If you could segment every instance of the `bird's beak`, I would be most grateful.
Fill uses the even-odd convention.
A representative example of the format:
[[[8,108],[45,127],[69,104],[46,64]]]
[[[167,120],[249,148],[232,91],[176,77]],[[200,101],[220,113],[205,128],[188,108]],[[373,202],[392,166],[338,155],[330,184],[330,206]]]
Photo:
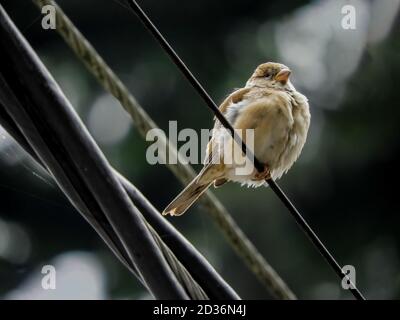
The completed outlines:
[[[280,82],[284,84],[287,82],[290,76],[291,72],[292,71],[286,68],[284,69],[283,69],[275,76],[275,80]]]

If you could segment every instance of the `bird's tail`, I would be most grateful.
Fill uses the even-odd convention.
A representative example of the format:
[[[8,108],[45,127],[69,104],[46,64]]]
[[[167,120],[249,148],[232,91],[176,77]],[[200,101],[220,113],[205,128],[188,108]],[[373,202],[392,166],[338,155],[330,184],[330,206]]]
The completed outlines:
[[[162,213],[164,215],[178,216],[183,214],[208,188],[217,177],[216,175],[218,171],[211,167],[203,169],[199,174],[179,195],[166,207]]]

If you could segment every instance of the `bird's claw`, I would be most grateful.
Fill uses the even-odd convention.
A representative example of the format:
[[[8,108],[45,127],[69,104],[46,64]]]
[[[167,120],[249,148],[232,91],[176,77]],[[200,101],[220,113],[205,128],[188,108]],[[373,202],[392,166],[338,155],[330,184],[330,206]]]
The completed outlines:
[[[252,180],[254,181],[267,180],[271,178],[271,173],[269,167],[265,164],[262,172],[256,171],[255,175],[254,173],[254,178]]]

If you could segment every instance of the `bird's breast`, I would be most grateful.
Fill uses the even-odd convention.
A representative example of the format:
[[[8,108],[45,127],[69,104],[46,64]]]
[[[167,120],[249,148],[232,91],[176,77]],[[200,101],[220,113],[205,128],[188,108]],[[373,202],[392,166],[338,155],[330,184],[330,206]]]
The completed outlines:
[[[274,178],[278,178],[287,172],[298,158],[305,144],[310,123],[310,116],[308,103],[306,97],[296,92],[292,96],[290,103],[291,109],[291,115],[293,120],[288,127],[285,141],[282,147],[281,153],[274,164],[275,170]]]

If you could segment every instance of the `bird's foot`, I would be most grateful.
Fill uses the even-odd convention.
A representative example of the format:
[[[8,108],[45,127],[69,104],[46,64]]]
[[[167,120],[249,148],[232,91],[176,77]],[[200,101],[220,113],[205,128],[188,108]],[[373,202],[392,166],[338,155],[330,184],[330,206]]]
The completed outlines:
[[[264,168],[262,172],[255,171],[257,172],[254,174],[254,178],[252,180],[254,181],[267,180],[271,178],[271,173],[269,168],[268,165],[264,164]]]

